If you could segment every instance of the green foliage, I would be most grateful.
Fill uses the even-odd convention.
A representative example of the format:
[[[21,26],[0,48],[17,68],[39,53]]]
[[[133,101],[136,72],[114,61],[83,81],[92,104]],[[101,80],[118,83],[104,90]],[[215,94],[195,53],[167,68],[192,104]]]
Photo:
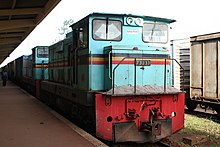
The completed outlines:
[[[52,42],[54,43],[58,42],[64,39],[65,38],[67,33],[71,32],[72,28],[71,30],[70,24],[71,25],[75,22],[71,19],[67,20],[65,20],[62,25],[62,26],[58,28],[58,34],[54,41]]]
[[[66,19],[63,23],[63,25],[59,28],[58,28],[60,36],[61,35],[65,35],[71,31],[70,25],[71,25],[75,22],[71,19],[67,20]]]

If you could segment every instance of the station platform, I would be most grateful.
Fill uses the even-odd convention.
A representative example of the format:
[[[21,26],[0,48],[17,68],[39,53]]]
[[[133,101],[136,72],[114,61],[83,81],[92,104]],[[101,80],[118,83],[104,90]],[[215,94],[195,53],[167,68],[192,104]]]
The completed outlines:
[[[98,140],[75,125],[71,122],[66,119],[26,92],[12,82],[8,81],[5,87],[2,86],[2,81],[0,81],[0,146],[3,147],[88,147],[101,146],[105,147],[106,145]]]

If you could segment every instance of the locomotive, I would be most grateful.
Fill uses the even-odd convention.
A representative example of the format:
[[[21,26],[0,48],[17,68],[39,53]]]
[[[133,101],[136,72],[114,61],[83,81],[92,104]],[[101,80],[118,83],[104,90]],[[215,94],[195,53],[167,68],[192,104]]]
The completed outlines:
[[[10,80],[15,82],[21,87],[29,92],[38,98],[40,98],[40,82],[43,80],[47,80],[48,78],[48,46],[37,46],[33,48],[32,49],[32,54],[30,55],[24,55],[18,58],[14,61],[9,63],[7,66],[8,73],[9,77]]]
[[[40,84],[36,84],[36,88],[40,89],[39,98],[49,105],[57,108],[88,127],[95,128],[96,136],[105,140],[115,142],[155,142],[176,132],[184,127],[184,107],[185,93],[172,87],[172,78],[171,65],[173,61],[170,57],[168,49],[169,39],[169,25],[176,21],[172,19],[126,14],[116,14],[92,13],[79,21],[71,25],[72,32],[66,35],[66,38],[50,46],[49,47],[48,76],[48,80],[44,79],[40,79]],[[43,69],[39,74],[42,75]]]

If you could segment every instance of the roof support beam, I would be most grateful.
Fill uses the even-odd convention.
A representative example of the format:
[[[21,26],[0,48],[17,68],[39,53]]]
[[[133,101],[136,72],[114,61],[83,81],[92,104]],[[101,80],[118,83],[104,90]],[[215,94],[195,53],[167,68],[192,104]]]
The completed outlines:
[[[1,53],[6,52],[10,51],[10,52],[14,50],[16,48],[15,44],[14,46],[10,45],[12,46],[8,46],[0,45],[0,54],[3,54]]]
[[[15,49],[13,48],[9,49],[9,47],[7,50],[3,50],[3,49],[0,50],[0,54],[6,54],[10,53]]]
[[[48,0],[48,1],[44,8],[44,12],[43,10],[44,13],[38,15],[38,17],[36,19],[35,23],[38,24],[46,17],[48,13],[52,11],[52,9],[62,0]]]
[[[13,0],[12,7],[10,8],[14,9],[17,1],[15,0]],[[12,16],[12,15],[10,15],[9,18],[10,21]]]
[[[13,47],[7,47],[5,48],[0,46],[0,53],[3,52],[5,52],[9,50],[13,50],[15,48]]]
[[[8,47],[7,50],[3,48],[1,48],[0,53],[1,54],[7,54],[8,52],[12,52],[14,48],[9,49]]]
[[[0,45],[14,44],[17,44],[21,42],[21,39],[13,38],[9,38],[5,39],[0,39]]]
[[[9,34],[0,34],[0,38],[6,38],[17,37],[21,37],[25,34],[23,33],[13,33]]]
[[[5,55],[9,53],[8,52],[4,52],[4,55],[2,52],[0,55],[2,57],[7,56]]]
[[[3,48],[9,47],[13,47],[14,48],[18,46],[12,44],[10,45],[1,45],[0,48],[2,48],[5,47]]]
[[[36,14],[40,14],[42,13],[44,9],[42,8],[24,8],[20,9],[4,9],[0,10],[0,16],[4,16],[15,15],[23,15]]]
[[[10,29],[0,30],[0,33],[9,33],[14,32],[12,33],[17,32],[25,32],[29,29],[27,28],[16,28],[14,29]]]
[[[27,20],[23,19],[25,20],[8,20],[0,21],[0,31],[8,29],[13,29],[21,27],[27,27],[36,26],[36,23],[35,25],[34,20],[30,19],[31,20]]]

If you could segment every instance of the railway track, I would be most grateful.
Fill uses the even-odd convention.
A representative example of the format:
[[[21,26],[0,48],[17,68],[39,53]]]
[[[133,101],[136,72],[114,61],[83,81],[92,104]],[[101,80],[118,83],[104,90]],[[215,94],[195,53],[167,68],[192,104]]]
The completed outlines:
[[[172,145],[170,145],[164,142],[160,141],[155,144],[157,144],[161,147],[172,147]]]
[[[121,143],[109,145],[111,147],[172,147],[172,146],[164,142],[160,141],[159,142],[153,143],[145,143],[141,144],[135,143]]]
[[[197,108],[193,111],[191,111],[187,109],[185,109],[185,113],[188,114],[194,115],[199,117],[202,118],[212,119],[214,121],[220,123],[220,118],[218,114],[214,111],[209,109],[205,111],[206,110],[199,108]]]

